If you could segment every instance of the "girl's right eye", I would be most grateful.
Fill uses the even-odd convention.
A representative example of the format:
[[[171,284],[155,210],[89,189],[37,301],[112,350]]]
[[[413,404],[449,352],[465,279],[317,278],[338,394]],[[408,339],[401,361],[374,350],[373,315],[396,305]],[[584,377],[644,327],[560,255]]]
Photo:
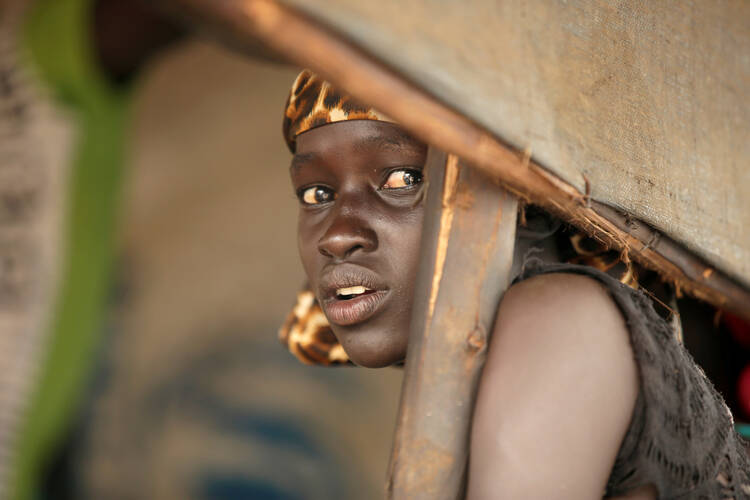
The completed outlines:
[[[299,191],[298,195],[303,204],[308,205],[317,205],[335,200],[335,193],[329,188],[322,186],[312,186]]]

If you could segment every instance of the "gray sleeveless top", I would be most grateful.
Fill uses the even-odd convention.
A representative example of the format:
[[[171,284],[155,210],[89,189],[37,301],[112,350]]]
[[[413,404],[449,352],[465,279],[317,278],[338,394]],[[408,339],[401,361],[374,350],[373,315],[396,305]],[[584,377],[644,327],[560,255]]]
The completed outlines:
[[[623,441],[607,484],[605,496],[618,496],[649,483],[655,485],[661,499],[750,499],[750,461],[745,448],[746,444],[735,431],[730,411],[703,372],[676,338],[667,322],[655,312],[651,301],[646,295],[623,284],[606,274],[592,267],[569,264],[546,264],[536,258],[525,262],[517,281],[545,273],[573,273],[591,277],[605,286],[625,318],[630,334],[631,345],[640,376],[640,388],[630,426]]]

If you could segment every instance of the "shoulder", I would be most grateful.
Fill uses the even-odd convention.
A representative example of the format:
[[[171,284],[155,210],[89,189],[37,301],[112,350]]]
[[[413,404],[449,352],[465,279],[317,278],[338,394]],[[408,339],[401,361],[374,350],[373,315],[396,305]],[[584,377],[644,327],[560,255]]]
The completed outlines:
[[[511,286],[501,301],[497,317],[498,322],[517,321],[539,322],[548,317],[544,313],[554,313],[555,323],[559,325],[560,321],[568,321],[583,325],[592,320],[602,320],[624,332],[624,320],[616,305],[603,285],[591,278],[581,275],[561,273],[537,275]]]
[[[472,431],[469,492],[472,498],[491,498],[500,491],[507,497],[588,498],[600,498],[631,417],[638,391],[638,372],[631,351],[627,326],[619,310],[605,288],[593,279],[574,274],[548,274],[535,276],[512,286],[501,301],[480,386]]]
[[[583,367],[590,376],[602,370],[608,373],[617,370],[621,376],[628,372],[635,372],[628,329],[624,318],[615,302],[602,284],[586,276],[559,273],[535,276],[516,284],[509,289],[503,298],[498,309],[488,357],[489,375],[499,361],[507,357],[509,350],[520,349],[529,356],[528,362],[556,361]]]

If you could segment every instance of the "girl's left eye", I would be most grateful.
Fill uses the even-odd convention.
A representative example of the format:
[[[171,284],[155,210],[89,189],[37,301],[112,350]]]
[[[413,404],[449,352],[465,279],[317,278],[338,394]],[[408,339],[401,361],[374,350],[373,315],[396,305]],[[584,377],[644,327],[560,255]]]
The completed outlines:
[[[412,169],[406,169],[402,170],[398,170],[391,172],[382,187],[384,189],[395,189],[409,187],[416,185],[422,182],[422,174],[420,171]]]

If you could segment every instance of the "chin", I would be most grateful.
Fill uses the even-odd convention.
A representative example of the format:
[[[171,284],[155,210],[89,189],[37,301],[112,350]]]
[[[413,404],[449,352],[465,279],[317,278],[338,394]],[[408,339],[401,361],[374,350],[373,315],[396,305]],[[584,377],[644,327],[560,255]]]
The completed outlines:
[[[369,368],[383,368],[404,361],[406,352],[406,335],[395,335],[387,329],[378,329],[374,331],[367,331],[370,329],[356,328],[339,328],[333,327],[334,333],[352,362],[359,366]]]

